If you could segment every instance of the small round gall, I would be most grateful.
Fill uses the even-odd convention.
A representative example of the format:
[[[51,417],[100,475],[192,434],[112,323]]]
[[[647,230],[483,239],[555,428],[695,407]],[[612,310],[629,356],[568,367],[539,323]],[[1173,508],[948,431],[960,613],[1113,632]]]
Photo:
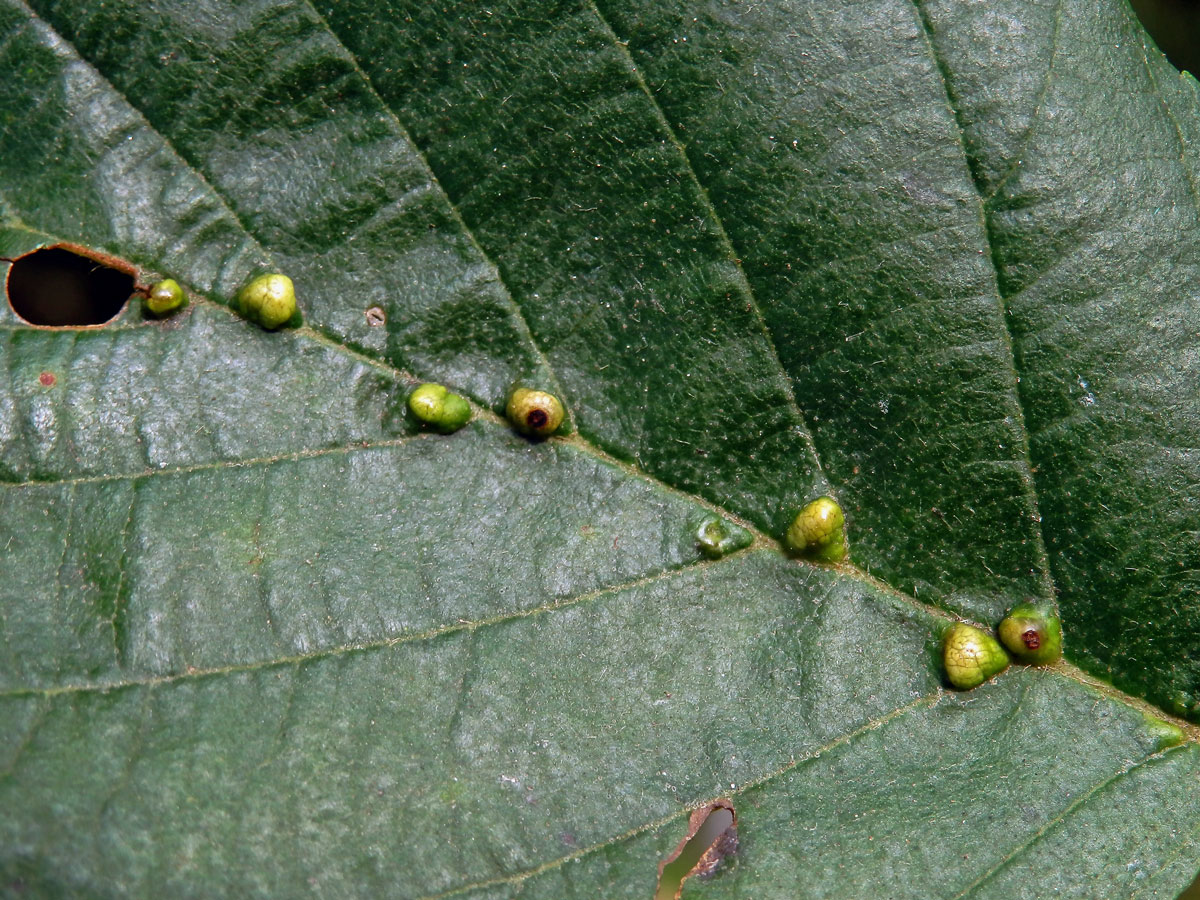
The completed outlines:
[[[1005,670],[1009,664],[1009,659],[1004,649],[992,635],[966,623],[956,623],[947,629],[943,636],[942,645],[943,661],[949,683],[957,689],[968,690],[978,686],[991,677]]]
[[[408,398],[408,407],[413,416],[423,424],[436,431],[446,434],[459,430],[471,419],[471,409],[467,401],[462,397],[449,391],[442,385],[434,383],[424,383],[414,389]]]
[[[847,554],[843,512],[836,500],[826,495],[809,502],[798,514],[787,531],[784,543],[788,550],[796,555],[819,562],[840,562]]]
[[[256,277],[241,289],[237,296],[238,308],[242,315],[257,322],[265,329],[274,330],[288,322],[295,314],[297,309],[293,282],[288,276],[276,272]]]
[[[1062,654],[1062,641],[1061,622],[1058,615],[1044,610],[1034,603],[1026,602],[1014,606],[1000,624],[998,630],[1001,642],[1021,662],[1037,665],[1048,665],[1058,662]]]
[[[183,292],[179,284],[175,280],[167,278],[157,282],[151,285],[146,295],[145,304],[146,310],[156,317],[164,317],[177,310],[184,304],[185,300]]]
[[[530,437],[543,438],[553,434],[561,425],[564,419],[564,410],[562,404],[556,396],[544,391],[518,387],[511,394],[506,407],[506,416],[517,431]]]
[[[695,533],[698,548],[703,555],[710,559],[719,559],[731,553],[749,546],[752,541],[752,536],[747,530],[735,524],[725,521],[716,515],[705,518],[698,526]]]
[[[1154,744],[1156,753],[1180,745],[1186,740],[1186,736],[1180,727],[1149,713],[1143,713],[1143,722],[1146,734]]]

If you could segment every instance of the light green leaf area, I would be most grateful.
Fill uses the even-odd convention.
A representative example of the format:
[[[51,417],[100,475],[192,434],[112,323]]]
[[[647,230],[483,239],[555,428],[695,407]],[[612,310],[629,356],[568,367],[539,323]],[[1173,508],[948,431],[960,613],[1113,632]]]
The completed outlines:
[[[128,260],[144,283],[174,277],[190,300],[176,316],[148,319],[136,300],[103,328],[38,329],[0,305],[0,897],[653,898],[659,862],[677,846],[694,807],[724,796],[737,808],[739,848],[710,879],[688,879],[684,898],[1175,897],[1200,870],[1200,366],[1200,98],[1149,41],[1123,0],[874,0],[851,3],[613,0],[441,5],[412,2],[0,0],[0,257],[66,241]],[[1068,663],[1044,670],[1015,666],[970,693],[946,690],[937,645],[955,617],[992,628],[1015,602],[1060,608]],[[828,493],[847,515],[848,562],[825,567],[786,557],[778,542],[803,504]],[[293,278],[304,325],[268,333],[235,314],[238,288],[270,270]],[[501,416],[514,383],[555,392],[569,412],[562,434],[540,443],[515,434]],[[404,412],[407,391],[432,380],[472,400],[474,421],[450,436],[422,430]],[[715,560],[702,554],[696,531],[716,516],[752,544]]]

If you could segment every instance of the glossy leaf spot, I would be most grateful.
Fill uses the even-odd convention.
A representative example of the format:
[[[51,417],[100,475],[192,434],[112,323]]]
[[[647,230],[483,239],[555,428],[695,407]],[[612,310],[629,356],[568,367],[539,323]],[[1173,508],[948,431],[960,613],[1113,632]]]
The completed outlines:
[[[62,247],[53,247],[32,252],[16,259],[9,268],[6,281],[6,295],[13,312],[30,325],[50,327],[78,327],[103,325],[116,317],[123,309],[136,288],[134,271],[120,268]]]
[[[738,848],[736,813],[732,803],[725,799],[719,799],[694,811],[689,820],[688,832],[671,855],[659,864],[659,880],[655,900],[677,900],[681,895],[684,881],[689,877],[712,878],[719,870],[726,859],[736,853]]]
[[[727,522],[716,516],[711,516],[703,519],[696,528],[696,539],[698,548],[703,555],[711,559],[717,559],[748,546],[752,541],[752,536],[747,530],[735,524]]]

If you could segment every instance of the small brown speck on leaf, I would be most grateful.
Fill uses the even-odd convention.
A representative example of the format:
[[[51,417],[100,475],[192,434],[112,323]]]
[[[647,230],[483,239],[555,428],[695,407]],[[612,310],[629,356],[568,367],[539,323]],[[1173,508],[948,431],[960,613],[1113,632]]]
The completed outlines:
[[[384,310],[377,305],[366,310],[365,317],[369,326],[373,327],[377,327],[385,324],[386,320],[386,316]]]

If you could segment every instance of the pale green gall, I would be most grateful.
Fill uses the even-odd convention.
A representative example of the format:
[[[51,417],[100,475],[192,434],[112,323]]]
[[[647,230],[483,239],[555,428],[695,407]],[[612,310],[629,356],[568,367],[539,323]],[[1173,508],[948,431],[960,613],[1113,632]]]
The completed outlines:
[[[175,280],[167,278],[157,282],[150,286],[146,294],[145,307],[151,314],[157,317],[163,317],[179,309],[185,302],[184,294],[179,284]]]
[[[943,636],[942,645],[943,661],[948,680],[955,688],[966,690],[974,688],[993,676],[1005,670],[1009,664],[1008,655],[998,641],[990,634],[966,623],[956,623],[947,629]]]
[[[408,398],[408,407],[413,416],[425,425],[442,433],[451,433],[463,427],[471,419],[471,407],[464,398],[451,392],[442,385],[434,383],[424,383],[414,389]]]
[[[784,543],[788,550],[794,554],[819,562],[839,562],[846,557],[845,521],[843,512],[836,500],[826,495],[809,502],[798,514],[787,531]]]
[[[237,296],[238,309],[243,316],[257,322],[265,329],[274,330],[287,323],[295,315],[297,307],[293,283],[288,276],[277,273],[258,275],[240,290]]]

